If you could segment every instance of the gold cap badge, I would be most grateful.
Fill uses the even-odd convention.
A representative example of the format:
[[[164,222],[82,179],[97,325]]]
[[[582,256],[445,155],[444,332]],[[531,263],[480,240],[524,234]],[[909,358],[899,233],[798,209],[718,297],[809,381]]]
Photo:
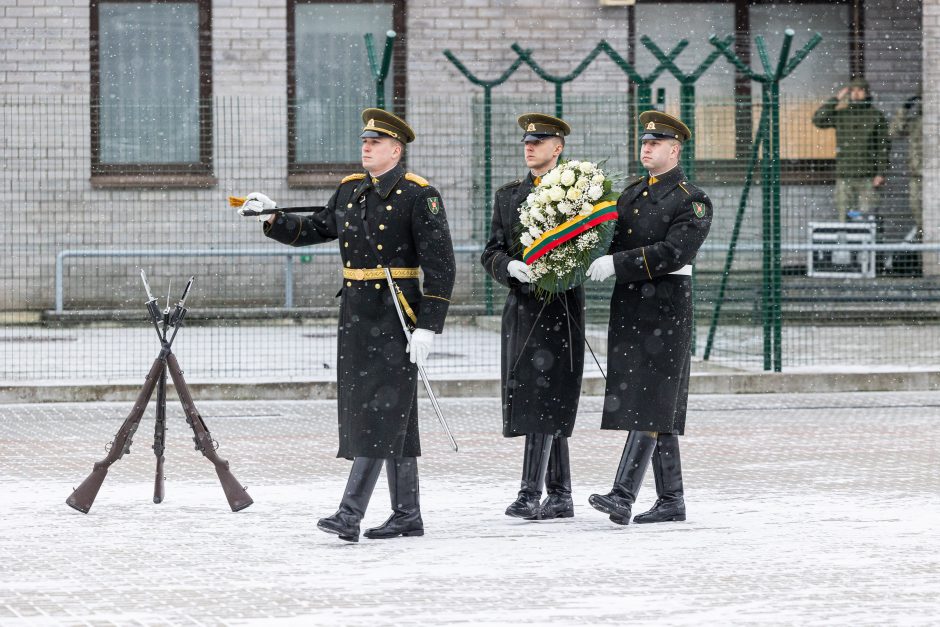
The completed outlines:
[[[655,123],[651,121],[651,122],[648,123],[646,127],[646,130],[656,130],[656,126]]]
[[[533,123],[529,123],[526,129],[527,132],[534,132],[536,129],[535,124]]]

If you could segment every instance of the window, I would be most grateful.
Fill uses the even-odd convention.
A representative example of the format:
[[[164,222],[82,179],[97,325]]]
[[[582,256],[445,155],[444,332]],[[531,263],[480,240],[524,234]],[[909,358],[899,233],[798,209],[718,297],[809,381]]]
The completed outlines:
[[[843,84],[851,77],[863,73],[864,63],[862,41],[864,37],[862,0],[660,0],[655,6],[638,3],[635,9],[636,57],[643,67],[654,62],[638,38],[646,32],[666,52],[682,38],[690,40],[689,48],[677,58],[677,65],[689,73],[713,48],[701,42],[713,33],[722,36],[735,33],[734,51],[760,74],[763,70],[753,38],[762,34],[771,60],[777,60],[786,27],[796,30],[791,56],[818,30],[823,34],[823,40],[792,74],[781,83],[780,111],[781,141],[784,177],[792,171],[801,182],[811,173],[818,178],[829,177],[835,148],[831,135],[815,129],[811,121],[813,112],[832,93],[834,85]],[[757,105],[761,101],[760,86],[742,74],[731,72],[727,61],[720,58],[696,83],[696,159],[720,166],[734,159],[748,159],[752,148],[752,137],[759,120]],[[665,90],[668,113],[678,114],[678,83],[665,73],[653,87]],[[683,24],[683,28],[674,31],[663,24]]]
[[[335,176],[359,169],[359,146],[356,138],[362,126],[361,109],[376,105],[377,96],[364,38],[365,33],[372,33],[377,63],[381,63],[387,32],[392,29],[397,33],[391,66],[385,82],[385,107],[401,112],[404,100],[404,14],[402,1],[382,2],[321,2],[317,0],[290,0],[288,7],[288,148],[289,173],[292,185],[313,185],[335,182]]]
[[[833,159],[835,154],[835,133],[815,129],[811,121],[815,110],[850,79],[850,50],[847,27],[850,23],[850,7],[846,4],[828,3],[807,3],[794,5],[778,3],[750,7],[750,25],[752,33],[763,35],[768,52],[776,60],[784,38],[783,31],[785,27],[793,28],[796,33],[792,54],[817,31],[825,34],[823,40],[782,83],[780,101],[781,157],[801,159]],[[756,47],[752,43],[751,58],[757,60],[759,56]]]
[[[102,186],[203,186],[215,184],[211,177],[212,159],[210,0],[147,1],[101,0],[91,4],[91,167],[93,183]]]

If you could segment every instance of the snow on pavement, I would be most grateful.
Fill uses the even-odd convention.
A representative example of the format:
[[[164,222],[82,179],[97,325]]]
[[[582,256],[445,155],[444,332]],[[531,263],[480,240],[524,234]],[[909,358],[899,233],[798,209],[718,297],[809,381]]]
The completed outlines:
[[[498,399],[442,399],[442,406],[462,449],[451,454],[427,404],[421,404],[424,454],[419,464],[425,537],[348,544],[315,529],[316,519],[335,511],[350,464],[336,459],[335,402],[196,402],[236,477],[246,485],[256,504],[237,514],[229,510],[210,464],[195,451],[177,402],[170,401],[165,503],[153,505],[152,407],[142,422],[130,454],[114,465],[89,515],[83,515],[64,505],[69,492],[86,476],[131,407],[129,403],[2,405],[0,416],[0,625],[471,625],[932,624],[940,618],[940,469],[940,392],[691,397],[688,435],[681,440],[689,517],[686,523],[616,526],[586,504],[589,493],[608,490],[626,434],[599,431],[601,398],[584,398],[571,447],[576,517],[565,521],[524,522],[502,515],[518,488],[523,442],[501,437]],[[380,477],[363,528],[381,523],[389,513],[387,485]],[[651,475],[647,477],[635,511],[644,511],[656,498]]]

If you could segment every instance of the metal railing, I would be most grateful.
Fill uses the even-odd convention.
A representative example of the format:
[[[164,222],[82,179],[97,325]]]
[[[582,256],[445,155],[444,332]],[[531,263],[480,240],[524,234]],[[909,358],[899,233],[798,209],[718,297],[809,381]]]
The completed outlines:
[[[64,314],[64,274],[65,260],[69,258],[124,258],[147,257],[151,258],[216,257],[284,257],[284,308],[289,309],[294,307],[294,297],[293,286],[294,272],[293,265],[294,257],[317,257],[339,256],[339,249],[329,248],[306,248],[301,251],[293,249],[287,251],[263,249],[231,249],[209,250],[184,249],[180,250],[158,249],[124,249],[112,250],[90,249],[70,249],[59,251],[56,256],[55,265],[55,314]],[[454,253],[459,254],[482,253],[482,247],[471,245],[454,246]]]

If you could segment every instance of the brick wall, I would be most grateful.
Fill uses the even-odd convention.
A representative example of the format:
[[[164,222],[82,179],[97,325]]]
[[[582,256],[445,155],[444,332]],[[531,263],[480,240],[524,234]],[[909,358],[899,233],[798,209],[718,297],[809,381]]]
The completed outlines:
[[[283,205],[325,202],[331,189],[290,189],[286,182],[286,9],[283,0],[214,0],[213,5],[213,90],[218,105],[214,123],[217,187],[206,190],[93,190],[89,181],[89,90],[88,3],[84,0],[12,0],[0,8],[0,94],[6,131],[0,154],[6,166],[0,179],[7,204],[21,209],[28,228],[0,233],[0,251],[18,260],[14,272],[0,274],[0,309],[45,308],[52,306],[54,257],[60,249],[93,247],[262,248],[267,245],[255,225],[232,219],[222,200],[229,194],[263,189]],[[536,60],[551,73],[567,74],[603,37],[622,55],[627,55],[627,8],[599,6],[598,0],[463,0],[458,3],[408,0],[407,91],[414,104],[407,115],[420,136],[408,153],[408,165],[441,189],[458,241],[479,238],[486,225],[479,218],[484,201],[479,179],[482,140],[478,133],[482,89],[470,84],[440,52],[449,47],[477,77],[495,78],[516,58],[510,43],[533,49]],[[924,0],[924,47],[917,33],[921,0],[872,0],[866,3],[867,73],[880,97],[910,92],[920,80],[922,59],[936,59],[940,29],[940,0]],[[569,152],[608,156],[623,164],[626,81],[622,72],[603,54],[576,80],[565,87],[566,112],[581,135],[573,139]],[[514,119],[520,108],[553,110],[553,89],[523,65],[507,84],[495,89],[497,153],[494,187],[522,174]],[[167,276],[178,276],[199,265],[212,275],[216,294],[240,294],[246,303],[268,301],[282,289],[281,267],[277,261],[252,258],[241,261],[251,273],[233,273],[230,263],[186,259],[162,266]],[[77,302],[89,302],[105,293],[111,299],[138,297],[128,265],[156,265],[151,259],[124,262],[87,261],[73,266],[69,295]],[[297,294],[311,294],[306,304],[331,303],[332,270],[325,264],[314,272],[297,273]],[[927,134],[935,137],[939,116],[935,64],[925,63]],[[573,103],[602,94],[615,96],[607,108],[588,114]],[[940,214],[929,202],[924,204],[929,233],[938,233]],[[940,173],[936,143],[927,143],[927,172]],[[936,198],[940,185],[936,175],[925,180],[925,198]],[[718,210],[733,216],[735,188],[719,192],[730,200]],[[691,24],[689,36],[702,39],[711,34],[707,25]],[[463,257],[465,277],[477,276],[474,258]],[[814,189],[814,202],[825,202],[826,194]]]

